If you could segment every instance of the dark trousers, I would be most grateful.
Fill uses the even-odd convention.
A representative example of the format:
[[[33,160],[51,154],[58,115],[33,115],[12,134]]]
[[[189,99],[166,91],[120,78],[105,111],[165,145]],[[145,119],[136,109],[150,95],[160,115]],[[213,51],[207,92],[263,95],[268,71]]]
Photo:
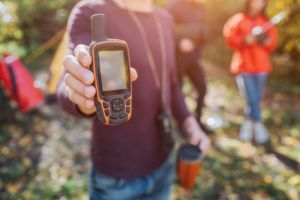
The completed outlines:
[[[183,82],[183,79],[184,75],[188,76],[188,77],[191,81],[196,89],[198,93],[196,113],[197,120],[201,120],[200,119],[202,115],[202,111],[204,106],[204,102],[205,96],[207,92],[207,87],[205,78],[205,74],[202,66],[200,63],[201,54],[199,50],[189,54],[178,54],[177,52],[177,69],[179,81],[182,86]]]

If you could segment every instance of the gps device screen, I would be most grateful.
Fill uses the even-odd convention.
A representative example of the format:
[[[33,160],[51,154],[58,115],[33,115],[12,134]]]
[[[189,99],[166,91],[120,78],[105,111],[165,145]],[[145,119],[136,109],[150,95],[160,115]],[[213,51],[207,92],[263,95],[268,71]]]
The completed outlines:
[[[127,72],[128,68],[126,65],[124,57],[124,51],[120,50],[100,50],[98,53],[99,57],[100,65],[99,64],[101,75],[102,92],[106,92],[115,91],[128,89],[128,85],[129,79],[128,74]]]

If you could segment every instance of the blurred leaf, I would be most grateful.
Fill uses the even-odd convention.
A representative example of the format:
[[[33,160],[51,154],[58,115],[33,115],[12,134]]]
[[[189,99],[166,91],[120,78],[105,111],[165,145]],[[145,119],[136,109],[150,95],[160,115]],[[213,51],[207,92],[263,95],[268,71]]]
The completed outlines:
[[[32,142],[32,136],[30,135],[26,135],[20,139],[19,144],[21,147],[25,147],[30,143]]]

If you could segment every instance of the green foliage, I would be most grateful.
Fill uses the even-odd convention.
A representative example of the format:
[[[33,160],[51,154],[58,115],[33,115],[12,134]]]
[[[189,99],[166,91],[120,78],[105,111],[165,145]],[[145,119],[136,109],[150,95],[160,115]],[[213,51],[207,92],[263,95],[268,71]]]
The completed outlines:
[[[79,0],[53,0],[49,1],[31,0],[6,0],[0,3],[0,53],[5,52],[12,52],[21,56],[25,56],[35,50],[42,43],[48,40],[52,36],[65,26],[70,11],[74,5]]]
[[[279,1],[275,0],[269,0],[269,5],[267,11],[267,12],[269,16],[273,16],[278,12],[288,9],[292,11],[288,19],[286,19],[283,23],[278,26],[279,34],[280,38],[279,39],[279,46],[278,48],[279,52],[283,53],[284,52],[289,54],[293,60],[298,61],[299,61],[299,57],[298,56],[300,52],[300,34],[299,30],[300,20],[300,1],[298,0],[283,0]]]
[[[4,2],[0,2],[0,28],[1,26],[0,33],[0,54],[6,52],[16,52],[14,51],[18,49],[19,45],[15,43],[23,37],[22,32],[18,26],[18,19],[16,15],[15,14],[17,10],[17,7],[11,2],[6,1]]]

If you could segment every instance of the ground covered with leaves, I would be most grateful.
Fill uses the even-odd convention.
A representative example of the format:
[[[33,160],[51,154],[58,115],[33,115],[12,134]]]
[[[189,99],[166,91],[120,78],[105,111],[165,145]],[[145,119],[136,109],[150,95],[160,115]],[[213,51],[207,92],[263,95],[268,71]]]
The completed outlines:
[[[300,151],[300,98],[299,94],[279,89],[273,81],[269,81],[263,105],[265,122],[272,135],[270,144],[265,146],[257,146],[251,143],[240,142],[237,138],[239,126],[243,120],[242,116],[244,103],[238,92],[234,82],[234,77],[229,75],[226,71],[206,63],[205,66],[209,84],[209,92],[206,100],[207,106],[205,118],[210,125],[215,128],[215,134],[211,136],[213,147],[208,157],[203,160],[203,167],[194,190],[186,191],[175,184],[172,199],[185,200],[207,199],[215,200],[220,199],[224,200],[245,199],[289,199],[296,200],[300,199],[300,177],[299,173]],[[0,198],[5,200],[16,199],[36,200],[43,199],[87,199],[87,193],[89,160],[90,122],[82,119],[75,119],[62,112],[56,104],[43,106],[38,113],[26,114],[18,114],[9,122],[2,123],[0,127]],[[186,84],[184,90],[187,95],[187,102],[191,110],[195,108],[194,100],[196,96],[190,84]]]
[[[210,64],[205,64],[209,85],[209,93],[206,100],[208,107],[205,114],[208,123],[217,128],[215,134],[211,137],[213,142],[213,148],[210,154],[203,162],[202,175],[198,178],[197,185],[192,191],[184,191],[180,188],[176,187],[175,192],[176,194],[174,199],[239,199],[291,199],[296,200],[300,199],[300,118],[300,97],[299,93],[293,93],[285,91],[277,87],[277,83],[273,79],[269,80],[268,85],[262,107],[265,123],[271,134],[271,143],[263,146],[257,146],[252,143],[245,143],[238,140],[239,125],[244,121],[242,116],[244,103],[238,92],[234,78],[226,71]],[[187,100],[192,110],[194,106],[192,100],[195,96],[191,87],[187,84],[185,88],[185,93],[189,94]]]

